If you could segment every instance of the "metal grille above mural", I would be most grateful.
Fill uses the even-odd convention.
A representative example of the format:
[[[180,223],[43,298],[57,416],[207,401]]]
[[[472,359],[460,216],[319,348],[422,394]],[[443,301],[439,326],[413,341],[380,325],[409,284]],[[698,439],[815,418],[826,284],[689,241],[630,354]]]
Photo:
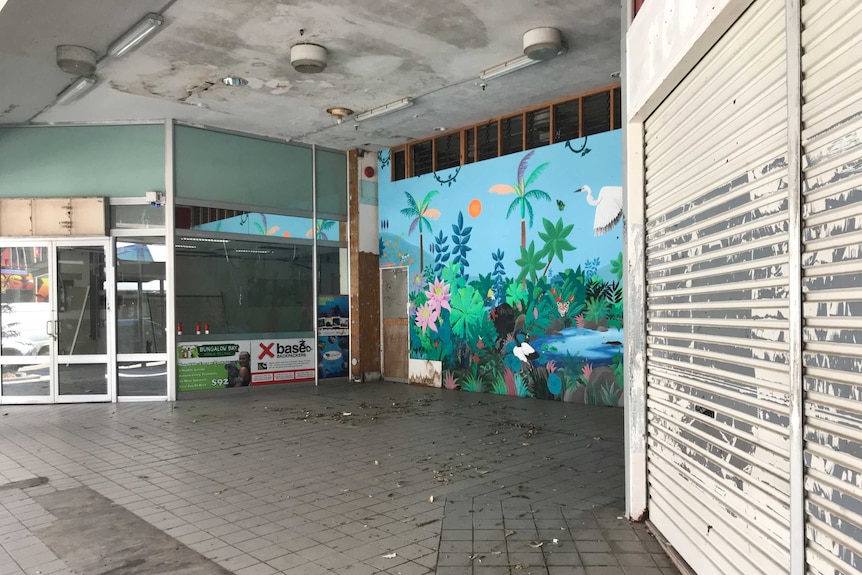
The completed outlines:
[[[788,249],[785,25],[782,0],[762,0],[755,3],[645,122],[646,163],[647,379],[648,485],[650,518],[698,573],[782,573],[789,550],[789,472]]]

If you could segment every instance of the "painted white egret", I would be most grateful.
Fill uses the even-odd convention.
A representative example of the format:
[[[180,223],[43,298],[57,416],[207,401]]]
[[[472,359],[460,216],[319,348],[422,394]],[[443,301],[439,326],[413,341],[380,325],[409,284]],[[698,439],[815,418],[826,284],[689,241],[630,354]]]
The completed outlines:
[[[590,186],[584,185],[574,193],[587,192],[587,202],[591,205],[596,207],[594,222],[594,235],[597,237],[609,232],[619,221],[623,214],[623,192],[621,186],[605,186],[600,189],[597,200],[593,198],[592,192]]]

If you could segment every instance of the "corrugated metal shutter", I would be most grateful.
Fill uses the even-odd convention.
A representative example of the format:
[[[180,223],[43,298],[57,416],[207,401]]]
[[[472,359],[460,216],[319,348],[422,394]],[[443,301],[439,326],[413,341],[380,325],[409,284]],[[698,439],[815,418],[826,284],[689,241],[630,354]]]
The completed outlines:
[[[698,573],[786,573],[789,541],[789,489],[788,230],[786,166],[787,128],[784,0],[757,0],[645,122],[647,319],[647,403],[649,516],[651,520]]]
[[[803,275],[805,424],[806,554],[809,574],[862,573],[862,371],[862,57],[862,2],[847,0],[810,0],[803,4],[803,87],[802,130],[804,183]]]

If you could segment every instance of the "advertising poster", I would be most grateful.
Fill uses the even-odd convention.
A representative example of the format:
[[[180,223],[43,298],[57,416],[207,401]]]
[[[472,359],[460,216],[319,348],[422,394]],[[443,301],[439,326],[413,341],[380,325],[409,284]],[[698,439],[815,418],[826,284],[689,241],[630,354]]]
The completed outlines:
[[[325,295],[318,297],[318,338],[317,361],[318,377],[322,379],[336,377],[344,377],[348,376],[349,346],[349,295]]]
[[[241,341],[229,342],[184,343],[178,346],[177,367],[177,379],[178,391],[189,391],[249,385],[250,381],[249,358],[249,341]]]
[[[273,339],[252,341],[250,346],[253,360],[251,367],[251,385],[262,385],[286,383],[314,380],[314,348],[309,340],[301,339]]]

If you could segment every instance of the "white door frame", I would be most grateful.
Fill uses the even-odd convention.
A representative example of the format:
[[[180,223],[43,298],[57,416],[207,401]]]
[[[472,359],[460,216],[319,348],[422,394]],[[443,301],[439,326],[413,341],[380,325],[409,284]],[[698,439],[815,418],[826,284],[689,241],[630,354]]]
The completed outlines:
[[[18,239],[10,238],[0,241],[1,247],[40,247],[48,250],[48,265],[50,320],[46,322],[45,330],[50,336],[50,350],[48,355],[30,356],[20,359],[17,363],[22,366],[47,364],[49,392],[44,395],[3,395],[0,387],[0,404],[30,404],[49,403],[106,402],[114,401],[116,397],[116,349],[114,311],[113,307],[115,287],[114,282],[114,258],[109,237],[100,236],[84,238],[62,238]],[[59,340],[56,334],[60,324],[59,311],[58,248],[92,246],[103,248],[105,257],[105,328],[106,348],[104,353],[80,355],[59,353]],[[59,387],[59,371],[61,366],[89,363],[105,364],[106,393],[94,394],[61,394]]]

